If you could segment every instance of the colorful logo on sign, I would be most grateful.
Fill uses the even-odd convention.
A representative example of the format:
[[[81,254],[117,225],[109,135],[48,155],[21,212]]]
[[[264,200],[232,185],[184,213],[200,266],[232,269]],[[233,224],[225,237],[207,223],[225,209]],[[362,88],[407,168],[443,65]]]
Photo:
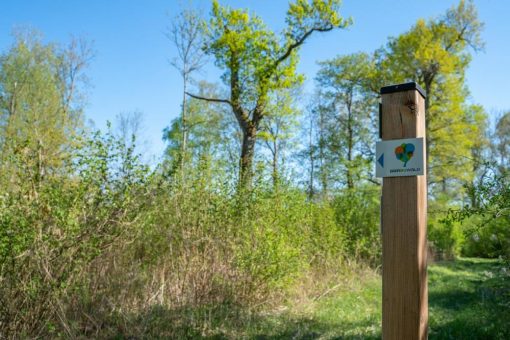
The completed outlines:
[[[407,144],[403,143],[395,148],[395,154],[398,160],[399,160],[404,163],[403,167],[406,167],[407,163],[413,156],[413,155],[415,148],[414,144],[409,143]]]

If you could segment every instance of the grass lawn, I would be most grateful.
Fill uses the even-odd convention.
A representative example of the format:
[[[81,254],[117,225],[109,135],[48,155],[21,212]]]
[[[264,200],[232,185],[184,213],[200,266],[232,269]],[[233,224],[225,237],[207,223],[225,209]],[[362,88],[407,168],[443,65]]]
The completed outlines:
[[[466,258],[450,262],[441,262],[429,266],[429,339],[510,339],[510,276],[505,275],[498,261],[482,259]],[[338,290],[316,301],[297,309],[302,311],[286,312],[252,319],[244,330],[236,335],[244,338],[267,339],[379,339],[381,335],[381,278],[374,275],[359,284],[344,290]],[[217,338],[236,336],[227,332]]]

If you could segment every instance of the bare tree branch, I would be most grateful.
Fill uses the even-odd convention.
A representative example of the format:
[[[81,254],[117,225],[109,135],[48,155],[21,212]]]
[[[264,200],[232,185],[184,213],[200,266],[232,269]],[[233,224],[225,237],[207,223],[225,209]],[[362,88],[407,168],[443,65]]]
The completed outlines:
[[[188,92],[184,92],[187,93],[185,94],[193,98],[206,101],[209,102],[224,103],[229,105],[232,106],[232,102],[226,99],[210,98],[199,96]]]

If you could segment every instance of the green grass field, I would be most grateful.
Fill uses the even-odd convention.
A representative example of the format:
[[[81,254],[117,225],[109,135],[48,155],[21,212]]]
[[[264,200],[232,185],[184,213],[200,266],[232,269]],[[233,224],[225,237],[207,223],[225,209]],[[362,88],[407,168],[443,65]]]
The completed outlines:
[[[155,309],[145,315],[140,315],[137,321],[127,329],[115,338],[124,338],[134,331],[144,338],[169,338],[248,339],[381,339],[381,276],[369,271],[362,275],[358,275],[340,284],[333,285],[317,295],[294,299],[288,305],[263,313],[250,313],[230,306],[214,307],[202,311],[181,309],[173,311],[162,309]],[[501,263],[495,260],[464,258],[454,261],[437,263],[429,266],[429,339],[510,339],[510,276]],[[209,325],[206,329],[202,328],[205,323]],[[203,326],[194,328],[193,324]]]
[[[493,260],[464,258],[451,262],[437,263],[429,266],[429,339],[510,339],[510,278],[498,261]],[[247,323],[247,327],[235,334],[227,332],[217,338],[237,336],[248,338],[263,339],[377,339],[381,337],[381,285],[380,276],[365,278],[361,284],[338,290],[316,301],[300,307],[299,311],[271,314],[253,319]]]
[[[510,339],[510,280],[497,261],[480,259],[460,259],[453,262],[441,262],[429,266],[429,339]],[[377,339],[381,337],[381,284],[380,277],[376,276],[363,283],[361,287],[338,292],[318,301],[308,308],[309,312],[302,315],[291,317],[287,315],[274,318],[268,317],[267,324],[256,332],[251,331],[250,337],[262,339],[267,338],[291,338],[306,339],[311,338],[338,339]]]

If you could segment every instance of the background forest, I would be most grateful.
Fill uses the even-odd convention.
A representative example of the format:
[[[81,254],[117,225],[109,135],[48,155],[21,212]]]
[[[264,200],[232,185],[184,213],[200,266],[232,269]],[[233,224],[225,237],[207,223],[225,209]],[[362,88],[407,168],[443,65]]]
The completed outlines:
[[[45,43],[40,32],[29,29],[14,30],[14,44],[0,53],[0,338],[143,336],[153,331],[152,336],[187,337],[215,335],[225,322],[242,323],[259,313],[296,301],[319,298],[341,284],[379,275],[381,259],[379,219],[381,181],[374,174],[374,154],[378,131],[379,88],[385,85],[416,80],[426,91],[429,198],[428,234],[430,259],[439,260],[470,256],[510,260],[510,184],[510,112],[502,113],[491,122],[484,108],[471,102],[464,75],[474,54],[483,50],[482,29],[474,4],[463,0],[438,17],[420,20],[399,35],[381,42],[381,47],[371,53],[343,54],[328,60],[319,60],[314,93],[303,93],[303,75],[298,72],[299,54],[311,37],[350,27],[352,20],[342,15],[339,0],[297,0],[289,5],[283,32],[273,32],[251,11],[231,8],[213,0],[208,16],[187,7],[171,21],[166,35],[179,56],[171,62],[183,83],[182,103],[178,116],[161,132],[167,147],[161,162],[151,166],[144,161],[138,133],[142,118],[138,113],[120,115],[105,131],[96,129],[85,123],[88,66],[94,62],[94,47],[86,39],[73,39],[67,44]],[[212,62],[223,72],[214,84],[200,79],[200,69]]]

